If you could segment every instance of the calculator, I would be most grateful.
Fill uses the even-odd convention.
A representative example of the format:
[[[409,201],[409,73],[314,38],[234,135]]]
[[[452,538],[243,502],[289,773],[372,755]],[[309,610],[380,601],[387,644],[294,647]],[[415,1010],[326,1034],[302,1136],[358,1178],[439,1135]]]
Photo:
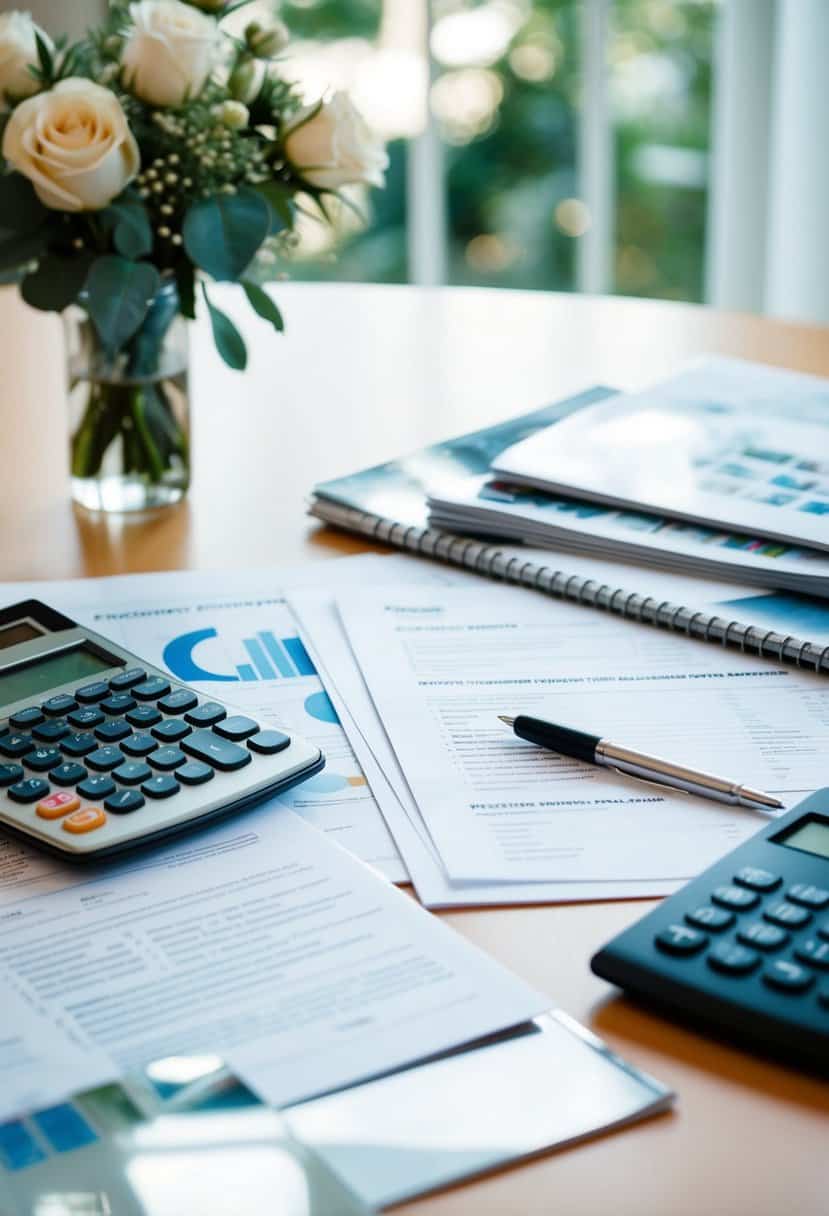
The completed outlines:
[[[145,661],[39,601],[29,600],[0,610],[0,829],[69,861],[91,861],[111,856],[211,822],[284,790],[321,770],[325,760],[317,746],[239,713],[216,700],[208,700]]]
[[[678,1015],[775,1055],[823,1072],[829,1071],[829,787],[813,795],[757,833],[600,950],[591,961],[592,970],[601,977]]]

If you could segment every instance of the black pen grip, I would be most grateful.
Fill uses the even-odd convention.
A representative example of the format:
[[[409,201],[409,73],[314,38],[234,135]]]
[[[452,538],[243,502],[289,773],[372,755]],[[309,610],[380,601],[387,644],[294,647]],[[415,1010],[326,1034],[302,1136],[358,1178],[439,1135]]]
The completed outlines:
[[[600,741],[600,737],[570,728],[553,724],[525,715],[520,715],[514,719],[513,728],[516,735],[529,742],[556,752],[590,763],[594,763],[596,747]]]

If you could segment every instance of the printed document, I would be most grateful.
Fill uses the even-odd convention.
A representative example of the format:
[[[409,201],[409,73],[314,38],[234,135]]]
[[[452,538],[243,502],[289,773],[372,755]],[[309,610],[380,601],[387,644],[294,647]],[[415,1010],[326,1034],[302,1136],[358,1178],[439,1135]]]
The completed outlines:
[[[88,1081],[99,1082],[105,1056],[113,1075],[163,1057],[199,1053],[221,1053],[255,1091],[274,1105],[288,1104],[365,1079],[523,1022],[551,1006],[549,1000],[523,983],[286,808],[267,804],[212,830],[95,875],[66,889],[6,903],[0,911],[0,994],[4,1044],[19,1042],[43,1076],[45,1063],[65,1053],[71,1085],[56,1072],[51,1093],[40,1084],[35,1100],[58,1100],[83,1083],[78,1053],[88,1053]],[[24,1071],[8,1067],[0,1054],[4,1114],[27,1107],[33,1089]],[[36,1037],[30,1034],[30,1020],[41,1022]]]
[[[761,660],[508,588],[480,590],[397,587],[339,593],[339,610],[372,696],[433,841],[452,879],[551,881],[686,879],[754,832],[763,821],[756,812],[673,792],[539,749],[516,738],[497,718],[527,712],[768,790],[788,805],[825,782],[826,697],[824,680]]]
[[[284,578],[299,586],[328,586],[365,581],[383,559],[370,555],[310,564],[293,569],[218,573],[184,572],[56,582],[0,585],[1,603],[32,597],[42,599],[192,686],[206,698],[220,698],[247,713],[308,737],[324,751],[327,766],[320,774],[286,792],[279,800],[396,883],[408,877],[363,773],[319,677],[297,635],[296,624],[280,590]],[[45,890],[76,880],[76,872],[0,835],[0,903],[6,891]]]

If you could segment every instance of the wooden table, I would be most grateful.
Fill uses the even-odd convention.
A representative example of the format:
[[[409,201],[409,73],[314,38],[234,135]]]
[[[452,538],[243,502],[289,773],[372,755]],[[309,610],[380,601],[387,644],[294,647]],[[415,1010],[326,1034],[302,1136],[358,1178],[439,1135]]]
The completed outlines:
[[[549,401],[583,386],[600,382],[630,387],[673,371],[682,360],[714,350],[829,376],[829,332],[676,304],[533,293],[285,284],[277,293],[288,321],[288,338],[276,339],[263,323],[249,319],[235,289],[227,289],[223,303],[240,321],[251,343],[251,365],[244,377],[221,366],[202,325],[193,334],[194,484],[188,503],[145,519],[92,517],[70,507],[67,495],[67,436],[59,323],[26,310],[10,289],[0,289],[0,349],[4,373],[0,412],[3,438],[0,450],[0,579],[58,578],[180,568],[227,568],[287,564],[366,550],[360,541],[312,526],[303,511],[312,484]],[[445,917],[455,928],[540,988],[639,1065],[677,1089],[680,1101],[671,1115],[400,1209],[411,1216],[542,1216],[594,1216],[605,1212],[643,1216],[823,1216],[829,1209],[829,1085],[721,1045],[639,1010],[589,973],[588,959],[597,947],[646,910],[643,902],[453,912]]]

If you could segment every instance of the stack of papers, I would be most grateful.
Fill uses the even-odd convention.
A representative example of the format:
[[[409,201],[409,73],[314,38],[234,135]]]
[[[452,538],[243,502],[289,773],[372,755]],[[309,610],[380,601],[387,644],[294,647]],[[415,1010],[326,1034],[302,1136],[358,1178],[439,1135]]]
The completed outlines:
[[[668,894],[756,830],[763,821],[756,812],[664,789],[547,753],[515,739],[498,720],[498,714],[530,713],[764,788],[789,805],[823,784],[822,678],[609,617],[517,590],[489,586],[484,597],[475,577],[450,574],[410,559],[389,558],[387,584],[355,590],[288,590],[288,600],[423,902],[429,906],[518,903]],[[787,624],[802,606],[784,596],[757,597],[733,587],[695,587],[748,618]],[[666,575],[659,579],[666,598],[683,598],[689,581]],[[589,577],[608,577],[604,563],[582,562]],[[822,630],[812,631],[829,639],[829,614]]]

